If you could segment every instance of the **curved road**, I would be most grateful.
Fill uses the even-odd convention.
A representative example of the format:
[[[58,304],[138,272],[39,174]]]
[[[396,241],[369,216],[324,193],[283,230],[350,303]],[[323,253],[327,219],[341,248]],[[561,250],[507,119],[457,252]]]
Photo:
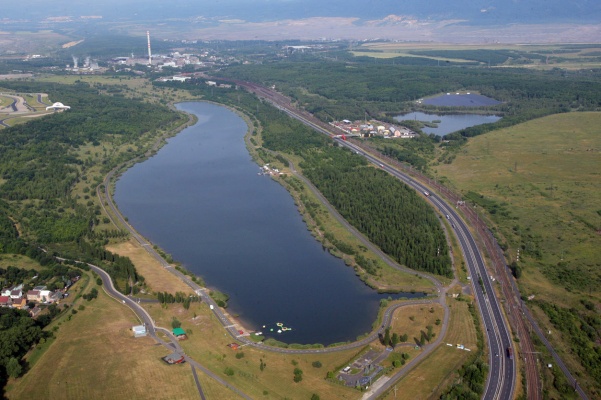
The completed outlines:
[[[515,359],[507,357],[507,349],[513,347],[511,335],[494,290],[482,256],[470,231],[457,212],[440,197],[433,193],[428,197],[429,201],[445,215],[455,227],[455,231],[461,247],[467,267],[472,277],[471,281],[485,329],[489,351],[489,372],[484,391],[483,399],[512,399],[515,390],[516,370]],[[267,99],[277,108],[308,126],[330,137],[340,145],[364,157],[370,162],[394,176],[419,192],[424,193],[430,189],[394,168],[384,163],[359,147],[343,139],[330,131],[329,127],[306,113],[295,109],[284,102],[280,102],[278,95],[258,85],[238,82],[256,94]],[[392,379],[380,389],[382,393],[391,387],[394,381]]]
[[[153,247],[151,243],[138,233],[125,219],[116,206],[110,194],[110,183],[119,166],[108,173],[103,181],[104,191],[100,192],[100,184],[97,188],[97,194],[101,200],[101,204],[106,213],[113,220],[113,214],[119,223],[115,225],[125,227],[134,239],[166,269],[171,273],[175,275],[191,288],[204,302],[210,306],[214,314],[224,327],[231,337],[247,345],[269,351],[292,354],[323,353],[342,351],[363,346],[377,339],[379,334],[390,324],[393,311],[405,305],[416,304],[431,304],[434,300],[430,299],[410,301],[390,306],[383,314],[381,327],[367,336],[360,340],[339,346],[305,349],[278,348],[255,342],[245,336],[240,334],[234,324],[210,296],[206,288],[201,287],[188,276],[176,269],[165,260],[161,256]],[[449,312],[444,297],[445,293],[440,282],[434,278],[425,274],[419,274],[434,282],[437,287],[439,295],[438,301],[443,307],[445,311],[444,322],[440,335],[434,343],[438,343],[442,338],[448,324]],[[423,355],[429,353],[434,347],[425,345]],[[406,269],[405,271],[415,274],[416,271]],[[336,218],[342,218],[339,214],[335,213]],[[105,204],[107,204],[111,212],[106,209]],[[394,268],[404,269],[398,265]],[[384,260],[389,262],[388,257]]]
[[[506,349],[511,347],[511,338],[486,269],[483,259],[467,226],[455,211],[436,195],[432,194],[429,199],[454,225],[467,265],[472,276],[472,285],[484,324],[488,341],[490,370],[485,389],[484,399],[512,399],[515,386],[515,360],[506,357]],[[239,333],[226,315],[220,310],[206,291],[186,276],[172,267],[153,249],[151,244],[135,231],[124,219],[113,202],[109,192],[109,184],[115,169],[106,176],[104,183],[105,187],[104,196],[113,214],[141,245],[170,272],[176,275],[192,288],[212,308],[214,313],[232,337],[246,344],[266,350],[284,353],[321,353],[344,350],[364,345],[376,339],[389,323],[393,310],[405,304],[414,304],[422,302],[407,302],[390,307],[384,313],[382,327],[362,340],[333,348],[299,349],[281,349],[254,342]],[[422,193],[428,189],[421,184],[370,155],[357,146],[339,138],[333,138],[340,145],[350,149]],[[294,111],[277,106],[282,110],[298,120],[331,137],[333,135],[321,125]],[[439,301],[445,309],[445,323],[442,327],[446,330],[448,318],[448,312],[444,298],[444,294],[440,293]],[[419,356],[425,357],[444,337],[442,331],[436,341]],[[399,376],[396,376],[372,395],[376,396],[388,389]],[[477,277],[481,278],[482,285],[476,285]],[[413,362],[419,362],[417,358]],[[404,368],[405,372],[410,368]]]
[[[193,367],[200,370],[223,385],[227,387],[245,399],[252,400],[250,397],[233,386],[216,374],[204,367],[194,360],[185,354],[178,341],[168,329],[156,326],[153,319],[148,312],[133,299],[124,295],[115,289],[112,280],[106,271],[99,267],[93,264],[85,263],[88,267],[99,275],[103,283],[103,290],[110,296],[128,307],[135,313],[138,318],[146,327],[148,334],[156,341],[165,347],[170,351],[175,351],[184,355],[186,361],[190,363]],[[166,342],[157,335],[159,331],[168,337],[170,342]],[[199,395],[204,396],[198,382]],[[59,257],[55,257],[61,261],[66,261],[66,259]],[[74,262],[84,264],[84,262],[78,261]]]

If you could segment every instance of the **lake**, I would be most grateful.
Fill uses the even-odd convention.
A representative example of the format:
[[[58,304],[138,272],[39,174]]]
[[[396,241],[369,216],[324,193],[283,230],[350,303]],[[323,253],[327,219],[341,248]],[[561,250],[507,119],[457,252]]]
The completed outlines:
[[[192,272],[203,277],[208,285],[230,295],[228,311],[235,316],[249,329],[261,330],[269,336],[288,343],[317,343],[328,344],[349,340],[369,331],[377,313],[380,299],[387,297],[368,288],[354,275],[354,270],[330,254],[312,237],[288,192],[279,184],[267,176],[258,175],[259,168],[250,157],[243,140],[247,127],[241,117],[225,107],[201,102],[180,103],[177,108],[198,116],[198,123],[185,129],[172,139],[153,157],[130,168],[117,182],[114,198],[120,210],[140,233],[170,254]],[[278,321],[292,330],[276,334]],[[418,297],[424,294],[406,294],[407,297]]]
[[[428,134],[432,133],[436,135],[441,136],[469,127],[498,121],[501,117],[493,115],[469,114],[453,114],[441,115],[418,112],[411,112],[413,113],[402,114],[394,117],[394,119],[398,121],[407,120],[416,120],[426,122],[439,121],[436,128],[426,127],[422,128],[422,131]]]

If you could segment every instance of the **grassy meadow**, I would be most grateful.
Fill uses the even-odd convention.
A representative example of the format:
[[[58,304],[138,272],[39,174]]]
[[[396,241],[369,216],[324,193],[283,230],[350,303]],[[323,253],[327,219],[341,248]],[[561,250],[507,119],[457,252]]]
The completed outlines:
[[[297,399],[310,398],[314,392],[322,399],[360,399],[360,392],[325,380],[326,374],[352,361],[362,348],[325,354],[307,355],[282,354],[264,351],[248,347],[241,347],[238,351],[230,349],[227,345],[235,341],[227,333],[205,303],[193,303],[188,311],[178,304],[163,306],[155,304],[145,306],[159,325],[170,328],[174,317],[180,322],[190,338],[180,343],[187,354],[253,398],[275,399],[290,398]],[[303,370],[303,380],[295,384],[293,380],[295,367]],[[226,375],[226,368],[230,368],[234,371],[232,376]],[[322,367],[315,367],[311,364],[318,360]],[[266,366],[261,370],[261,359]]]
[[[157,346],[151,338],[133,338],[131,327],[139,322],[131,310],[106,295],[100,289],[98,298],[89,302],[81,299],[78,304],[85,306],[68,320],[63,320],[58,328],[57,337],[45,351],[44,357],[40,358],[22,378],[10,381],[7,388],[6,396],[10,399],[83,399],[121,399],[144,398],[152,392],[152,398],[161,399],[184,398],[197,398],[198,394],[188,364],[169,366],[160,359],[170,351],[162,346]]]
[[[356,48],[350,53],[356,56],[362,56],[380,59],[387,59],[399,57],[415,58],[416,57],[434,60],[443,63],[449,62],[460,63],[478,63],[483,66],[489,65],[497,65],[505,67],[528,68],[547,70],[554,68],[572,69],[593,68],[598,68],[601,64],[600,54],[601,48],[600,44],[580,45],[543,44],[537,45],[505,44],[480,44],[476,45],[466,44],[434,43],[376,43],[364,43]]]
[[[431,399],[438,398],[444,389],[454,382],[456,376],[455,372],[466,362],[476,348],[477,339],[475,327],[466,302],[452,299],[447,299],[451,312],[450,323],[443,342],[431,355],[418,364],[418,366],[404,376],[397,384],[397,392],[395,396],[394,390],[390,390],[382,399],[405,399],[409,400],[420,399]],[[455,348],[458,343],[473,351],[469,352]],[[446,342],[454,346],[447,346]]]
[[[518,283],[523,296],[532,298],[532,308],[543,330],[554,332],[549,338],[583,386],[596,385],[590,378],[572,349],[573,339],[558,330],[538,307],[538,303],[551,304],[590,318],[598,314],[601,297],[601,195],[601,113],[588,112],[553,115],[470,139],[467,145],[460,150],[452,164],[435,166],[438,176],[449,181],[450,185],[477,203],[477,209],[487,215],[495,226],[501,241],[507,244],[506,255],[511,263],[519,257],[518,264],[523,271]]]

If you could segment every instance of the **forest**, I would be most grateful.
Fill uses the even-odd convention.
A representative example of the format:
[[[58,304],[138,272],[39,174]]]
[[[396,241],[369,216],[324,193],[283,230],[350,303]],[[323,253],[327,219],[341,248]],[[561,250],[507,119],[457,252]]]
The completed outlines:
[[[124,161],[124,157],[132,158],[136,155],[133,151],[125,156],[115,152],[106,152],[104,143],[116,146],[129,145],[138,149],[138,140],[145,132],[152,132],[183,120],[179,114],[162,106],[152,105],[136,100],[98,94],[98,89],[81,82],[71,85],[22,81],[2,82],[3,91],[10,90],[18,92],[47,92],[50,99],[59,100],[72,107],[68,112],[57,113],[0,131],[0,224],[2,228],[0,248],[3,252],[10,252],[23,254],[31,252],[30,243],[36,243],[49,249],[59,249],[70,252],[71,257],[83,257],[103,263],[117,280],[118,289],[125,290],[125,282],[141,281],[132,264],[110,257],[101,257],[95,249],[103,245],[93,228],[99,224],[99,207],[87,196],[83,199],[73,193],[74,185],[81,181],[93,180],[86,174],[96,165],[104,173]],[[102,157],[99,166],[89,156],[85,158],[80,155],[81,146],[91,146]],[[22,237],[18,237],[13,225],[17,220],[23,228]]]
[[[566,71],[562,70],[540,71],[521,69],[503,69],[462,66],[421,66],[368,64],[363,62],[341,61],[296,61],[284,60],[267,64],[243,65],[232,66],[220,72],[222,76],[251,81],[269,86],[274,85],[278,90],[294,99],[298,104],[324,121],[347,119],[363,119],[366,114],[373,117],[384,115],[395,115],[404,111],[420,109],[426,111],[451,111],[448,107],[419,105],[414,102],[423,97],[462,90],[471,90],[503,102],[497,106],[481,107],[475,109],[504,116],[498,122],[465,129],[447,136],[446,139],[475,136],[490,131],[554,113],[597,110],[601,108],[601,98],[597,95],[601,90],[601,75],[596,70]]]

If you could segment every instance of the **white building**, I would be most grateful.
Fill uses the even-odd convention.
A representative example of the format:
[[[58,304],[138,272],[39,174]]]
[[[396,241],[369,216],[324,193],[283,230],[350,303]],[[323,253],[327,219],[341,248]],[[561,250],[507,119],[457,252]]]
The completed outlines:
[[[68,106],[67,106],[60,102],[56,102],[51,106],[46,107],[47,112],[49,110],[57,111],[62,110],[68,110],[72,107]]]

